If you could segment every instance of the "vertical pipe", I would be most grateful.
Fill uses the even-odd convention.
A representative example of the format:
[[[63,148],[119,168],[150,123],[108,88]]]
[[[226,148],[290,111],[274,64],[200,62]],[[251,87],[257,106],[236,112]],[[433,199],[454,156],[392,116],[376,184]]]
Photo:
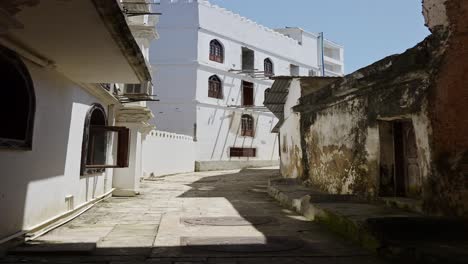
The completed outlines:
[[[325,33],[321,32],[319,34],[319,42],[320,48],[319,46],[320,52],[320,64],[321,76],[325,76],[324,56],[324,34]]]

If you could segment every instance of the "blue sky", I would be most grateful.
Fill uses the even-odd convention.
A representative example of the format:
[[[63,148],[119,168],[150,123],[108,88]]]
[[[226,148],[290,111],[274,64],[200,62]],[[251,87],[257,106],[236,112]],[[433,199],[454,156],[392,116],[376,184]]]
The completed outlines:
[[[430,33],[425,26],[422,14],[421,0],[285,0],[210,0],[211,3],[216,4],[271,28],[280,28],[286,26],[292,27],[297,26],[311,32],[324,32],[326,38],[345,46],[345,69],[348,74],[373,62],[392,54],[400,53],[413,46],[425,38]]]

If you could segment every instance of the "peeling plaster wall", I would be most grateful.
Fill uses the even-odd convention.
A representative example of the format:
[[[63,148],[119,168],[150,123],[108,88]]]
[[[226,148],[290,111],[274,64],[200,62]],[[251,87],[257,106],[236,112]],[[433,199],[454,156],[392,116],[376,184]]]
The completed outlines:
[[[425,21],[426,26],[432,31],[433,30],[438,27],[447,27],[449,23],[448,24],[448,19],[446,11],[445,2],[446,4],[447,0],[424,0],[423,3],[423,14]]]
[[[327,192],[337,194],[356,194],[362,197],[373,199],[380,194],[381,162],[386,157],[381,157],[381,122],[390,121],[412,121],[415,132],[417,151],[420,167],[419,175],[426,183],[429,178],[431,170],[431,151],[430,140],[432,131],[427,109],[430,84],[430,66],[434,58],[432,53],[439,42],[437,38],[428,38],[417,46],[398,56],[391,56],[347,76],[342,80],[325,87],[300,99],[301,104],[296,108],[301,114],[301,132],[303,136],[302,146],[304,150],[303,166],[307,177],[306,183]]]
[[[284,121],[280,129],[280,140],[281,144],[280,148],[281,154],[281,174],[287,178],[297,178],[303,176],[302,157],[300,126],[300,115],[293,112],[292,107],[296,106],[301,95],[300,79],[294,79],[290,84],[288,96],[285,103],[284,110]]]
[[[365,111],[366,110],[365,101],[361,99],[357,99],[326,109],[317,113],[314,117],[313,123],[309,125],[305,135],[309,173],[308,183],[330,193],[337,194],[363,194],[374,189],[372,180],[367,176],[370,170],[375,169],[376,160],[370,158],[365,148],[372,150],[376,146],[366,146],[367,134],[367,123]]]
[[[430,0],[424,0],[425,20],[429,21],[428,25],[432,32],[444,38],[444,44],[441,50],[443,56],[434,78],[429,100],[430,110],[430,118],[433,131],[433,137],[430,143],[434,150],[432,160],[434,164],[432,175],[427,187],[425,209],[433,213],[454,216],[468,216],[468,113],[467,109],[468,97],[468,51],[467,47],[468,39],[468,1],[464,0]]]
[[[320,111],[309,117],[304,133],[305,137],[305,147],[307,151],[307,158],[308,176],[307,183],[330,193],[339,194],[355,194],[368,198],[378,197],[380,189],[380,147],[379,120],[412,120],[416,135],[421,179],[427,179],[430,171],[430,150],[428,142],[430,130],[427,114],[423,105],[420,105],[420,112],[412,113],[410,108],[395,109],[394,114],[382,116],[379,108],[373,110],[370,96],[363,96],[352,100],[343,102]],[[386,104],[385,100],[377,97],[376,101]],[[368,114],[373,112],[377,113],[378,119]],[[420,104],[419,99],[413,104]],[[406,92],[401,90],[402,95]]]

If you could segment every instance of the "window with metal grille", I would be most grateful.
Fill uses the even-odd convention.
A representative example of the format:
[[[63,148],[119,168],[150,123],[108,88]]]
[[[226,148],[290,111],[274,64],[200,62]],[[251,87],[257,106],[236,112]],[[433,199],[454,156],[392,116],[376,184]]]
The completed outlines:
[[[254,84],[249,82],[243,81],[242,84],[242,96],[243,94],[242,101],[242,105],[245,106],[253,106],[254,104]]]
[[[33,131],[35,108],[35,94],[32,80],[26,66],[18,55],[14,52],[0,46],[0,64],[2,87],[2,98],[4,99],[0,105],[0,117],[2,121],[2,126],[0,130],[0,149],[28,150],[32,150]]]
[[[219,77],[215,75],[214,75],[209,78],[208,92],[208,96],[212,98],[222,99],[223,97],[222,87],[222,83]]]
[[[265,76],[273,76],[274,74],[273,62],[268,58],[264,60],[264,70]]]
[[[241,135],[247,137],[254,137],[254,119],[251,115],[245,114],[243,114],[241,120]]]
[[[256,148],[230,148],[230,157],[256,157]]]
[[[210,55],[209,59],[216,62],[223,63],[224,61],[224,49],[222,45],[219,41],[215,40],[212,40],[210,43]]]

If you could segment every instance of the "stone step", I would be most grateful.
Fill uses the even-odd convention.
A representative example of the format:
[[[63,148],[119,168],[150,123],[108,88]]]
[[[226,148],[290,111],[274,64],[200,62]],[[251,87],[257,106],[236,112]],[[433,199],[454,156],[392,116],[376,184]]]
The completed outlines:
[[[273,180],[269,186],[268,192],[273,197],[289,208],[294,210],[308,218],[322,224],[342,236],[358,243],[363,247],[390,259],[407,261],[419,263],[468,263],[468,224],[467,219],[427,217],[421,214],[377,204],[366,203],[352,196],[317,194],[317,191],[310,190],[308,194],[304,194],[304,186],[297,185],[298,193],[293,193],[294,185],[276,185]]]

